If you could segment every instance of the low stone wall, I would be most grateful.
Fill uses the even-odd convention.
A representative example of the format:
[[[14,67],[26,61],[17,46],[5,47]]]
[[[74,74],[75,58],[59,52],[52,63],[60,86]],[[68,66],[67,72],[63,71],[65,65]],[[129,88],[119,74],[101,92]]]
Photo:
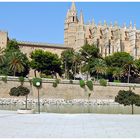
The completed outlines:
[[[131,88],[135,93],[140,94],[140,84],[136,84],[118,83],[108,83],[108,85],[106,87],[102,86],[101,87],[99,83],[94,83],[94,89],[92,92],[88,90],[87,86],[85,89],[84,89],[80,87],[79,83],[80,82],[76,80],[72,82],[74,83],[72,84],[71,85],[69,80],[64,80],[60,81],[60,83],[55,89],[52,85],[54,81],[53,79],[43,79],[43,82],[42,87],[40,90],[40,98],[43,99],[52,99],[59,100],[57,99],[72,100],[77,99],[77,100],[81,99],[86,100],[88,99],[88,93],[92,93],[91,94],[90,100],[94,100],[98,99],[103,100],[114,100],[114,99],[117,94],[119,90],[128,90],[131,86]],[[10,89],[15,86],[19,86],[20,84],[18,78],[14,77],[9,77],[8,76],[6,84],[5,82],[1,80],[1,76],[0,79],[0,98],[9,98],[13,99],[16,97],[10,97],[8,93],[9,93]],[[24,86],[28,87],[30,90],[29,99],[36,99],[37,97],[37,89],[31,84],[29,79],[25,79]],[[21,97],[17,98],[20,99]],[[23,96],[22,98],[24,98]]]
[[[50,105],[63,105],[67,104],[72,105],[76,104],[81,105],[112,105],[116,104],[115,105],[119,103],[115,103],[114,100],[110,99],[106,99],[102,100],[98,99],[89,100],[79,99],[68,100],[62,99],[48,99],[44,98],[42,99],[41,97],[40,101],[40,105],[43,105],[41,106],[49,104]],[[21,98],[0,98],[0,105],[25,105],[26,101],[25,103],[25,99]],[[31,99],[31,98],[27,100],[28,104],[35,105],[39,104],[38,103],[38,100],[36,99]]]

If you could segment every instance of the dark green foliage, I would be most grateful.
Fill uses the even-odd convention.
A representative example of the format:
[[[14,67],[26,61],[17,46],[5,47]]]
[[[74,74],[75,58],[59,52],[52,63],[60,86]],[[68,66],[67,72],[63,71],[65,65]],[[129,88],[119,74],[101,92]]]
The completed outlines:
[[[84,80],[80,80],[79,83],[80,83],[80,87],[84,88],[85,86],[85,81]]]
[[[19,83],[20,81],[22,86],[24,82],[24,77],[22,76],[19,77]]]
[[[60,82],[59,78],[58,80],[57,78],[54,83],[53,81],[53,87],[57,87]]]
[[[100,81],[99,81],[101,86],[107,86],[107,81],[104,79],[100,79]]]
[[[57,72],[61,77],[62,72],[61,65],[61,61],[58,56],[57,54],[54,54],[50,52],[46,51],[45,51],[38,49],[31,53],[31,59],[32,59],[30,63],[31,68],[37,71],[42,73],[43,74],[50,75],[54,75],[56,77]]]
[[[24,55],[19,49],[18,44],[15,40],[10,40],[8,43],[6,48],[4,52],[4,63],[2,64],[0,64],[1,70],[0,68],[0,73],[1,75],[16,76],[23,76],[25,77],[29,72],[29,62],[27,57],[25,53]]]
[[[89,89],[89,90],[93,91],[93,82],[91,81],[87,81],[86,84]]]
[[[119,94],[115,97],[115,102],[118,102],[119,104],[123,104],[124,106],[129,105],[136,104],[137,103],[137,99],[139,99],[139,95],[136,94],[130,90],[126,91],[125,90],[121,90],[117,93]]]
[[[131,105],[132,107],[132,115],[134,111],[133,110],[133,105],[140,106],[140,95],[136,94],[130,90],[126,91],[125,90],[121,90],[117,93],[119,94],[115,97],[115,102],[119,102],[117,103],[122,104],[125,106],[129,105],[127,106]]]
[[[128,53],[124,52],[117,52],[112,55],[105,57],[105,60],[108,66],[117,67],[122,67],[128,63],[128,62],[133,61],[133,57]]]
[[[70,76],[74,74],[73,71],[73,65],[74,51],[73,49],[69,49],[64,51],[61,53],[62,66],[63,70],[65,72],[65,76],[68,80],[69,79],[72,77]]]
[[[60,80],[58,79],[56,79],[56,83],[59,84],[60,82]]]
[[[115,83],[121,83],[121,81],[119,80],[114,80]]]
[[[30,90],[28,88],[21,86],[17,87],[15,87],[11,88],[10,93],[9,91],[10,96],[25,96],[29,94],[30,92]]]
[[[42,79],[40,78],[36,78],[38,77],[32,79],[33,86],[38,87],[38,88],[42,86]],[[40,86],[37,86],[36,83],[39,82],[40,84]]]
[[[57,87],[58,83],[55,81],[54,83],[53,81],[53,86],[54,88]]]
[[[7,83],[7,76],[3,77],[2,76],[2,81],[6,83]]]
[[[96,70],[95,66],[101,62],[101,63],[100,67],[101,65],[103,68],[105,63],[102,61],[100,61],[101,59],[101,56],[99,52],[99,48],[97,46],[93,45],[85,44],[80,50],[82,61],[84,64],[82,66],[82,72],[86,72],[87,74],[87,81],[88,79],[88,75],[95,76],[97,71]],[[100,59],[99,62],[98,59],[99,59]]]

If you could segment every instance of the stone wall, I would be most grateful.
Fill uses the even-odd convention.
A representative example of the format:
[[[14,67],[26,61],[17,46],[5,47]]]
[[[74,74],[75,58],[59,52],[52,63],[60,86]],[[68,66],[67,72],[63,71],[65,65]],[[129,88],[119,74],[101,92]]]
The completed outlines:
[[[91,92],[91,98],[89,99],[114,99],[114,98],[117,94],[119,90],[128,90],[131,86],[131,88],[135,93],[140,94],[140,84],[136,84],[114,83],[108,83],[107,87],[101,86],[97,83],[94,84],[94,89],[92,92],[87,89],[89,88],[84,89],[79,86],[79,81],[73,81],[73,84],[69,84],[71,83],[67,80],[62,80],[55,89],[52,85],[54,81],[55,80],[49,79],[43,79],[43,82],[42,87],[40,90],[40,96],[41,98],[52,99],[63,99],[67,100],[78,99],[87,99],[88,97],[88,93]],[[10,97],[9,94],[8,95],[10,89],[15,86],[19,86],[20,84],[18,78],[10,78],[9,76],[7,83],[1,80],[1,76],[0,79],[0,98],[13,98],[15,97]],[[37,89],[32,85],[30,83],[28,79],[25,79],[24,86],[28,87],[29,88],[31,92],[30,93],[29,98],[33,98],[33,99],[37,97]],[[20,97],[18,98],[22,98],[24,97]]]

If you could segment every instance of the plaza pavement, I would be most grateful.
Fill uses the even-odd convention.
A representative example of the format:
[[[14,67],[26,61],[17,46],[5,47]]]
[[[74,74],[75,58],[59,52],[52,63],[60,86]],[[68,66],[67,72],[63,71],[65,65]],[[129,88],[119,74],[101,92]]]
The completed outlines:
[[[140,115],[118,115],[96,114],[55,114],[51,113],[51,114],[47,113],[35,114],[18,114],[14,111],[4,111],[0,110],[0,138],[140,138]]]

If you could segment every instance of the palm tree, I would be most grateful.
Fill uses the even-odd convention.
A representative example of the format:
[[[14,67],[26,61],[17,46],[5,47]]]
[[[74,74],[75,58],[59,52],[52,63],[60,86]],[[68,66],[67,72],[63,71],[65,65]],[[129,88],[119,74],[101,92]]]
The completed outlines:
[[[127,83],[131,82],[130,81],[130,78],[131,74],[130,76],[131,69],[132,67],[136,67],[133,60],[129,60],[124,66],[125,70],[126,68],[127,78]]]
[[[81,62],[81,55],[79,53],[75,52],[73,58],[73,62],[72,67],[74,67],[74,80],[75,78],[77,71],[79,71]]]
[[[98,75],[100,74],[104,75],[105,73],[106,75],[107,67],[99,65],[96,65],[95,68],[97,75],[97,81],[98,79]]]
[[[113,77],[116,78],[118,79],[116,80],[120,80],[120,79],[124,74],[124,70],[122,68],[116,67],[113,72]]]
[[[10,55],[9,69],[13,71],[14,71],[14,77],[16,74],[16,72],[20,72],[19,73],[24,71],[25,67],[24,69],[24,60],[21,55],[20,53],[16,52],[14,53],[12,53],[11,57]]]

